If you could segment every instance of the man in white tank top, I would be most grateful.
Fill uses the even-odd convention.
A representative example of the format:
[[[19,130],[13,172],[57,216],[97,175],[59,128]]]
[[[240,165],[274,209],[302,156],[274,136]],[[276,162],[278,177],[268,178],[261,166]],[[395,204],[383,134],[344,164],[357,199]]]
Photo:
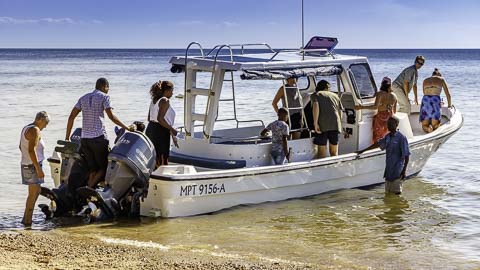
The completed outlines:
[[[27,226],[31,226],[33,212],[36,201],[40,192],[40,184],[44,183],[44,178],[45,176],[42,167],[42,162],[44,159],[44,142],[41,136],[41,131],[49,124],[49,115],[44,111],[38,112],[33,123],[26,126],[22,129],[19,146],[21,153],[21,167],[22,183],[29,186],[28,191],[28,196],[26,202],[26,206],[22,223]]]

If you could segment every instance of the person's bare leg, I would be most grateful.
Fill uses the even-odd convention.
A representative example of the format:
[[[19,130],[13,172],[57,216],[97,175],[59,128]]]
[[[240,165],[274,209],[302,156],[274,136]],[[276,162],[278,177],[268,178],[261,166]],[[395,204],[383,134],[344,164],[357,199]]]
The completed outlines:
[[[89,176],[87,181],[87,185],[90,186],[90,183],[93,183],[96,175],[97,171],[90,171]]]
[[[294,132],[290,135],[292,135],[292,140],[295,140],[300,139],[301,135],[301,133],[299,132]]]
[[[330,156],[337,156],[338,154],[338,144],[336,145],[329,144],[329,148]]]
[[[106,172],[105,170],[99,170],[93,173],[93,177],[89,178],[88,186],[92,188],[95,188],[97,184],[105,178]]]
[[[326,145],[319,145],[318,148],[317,157],[320,158],[325,158],[326,156],[327,149]]]
[[[430,124],[430,120],[423,120],[422,123],[422,128],[425,133],[429,133],[433,131],[433,130]]]
[[[437,129],[440,125],[440,121],[432,119],[432,131]]]
[[[32,218],[35,205],[36,202],[40,193],[40,185],[38,184],[31,184],[33,185],[29,185],[28,190],[28,197],[27,197],[25,210],[22,222],[24,225],[29,226],[32,224]]]
[[[168,158],[164,157],[166,156],[161,155],[160,160],[161,158],[161,165],[168,165]]]

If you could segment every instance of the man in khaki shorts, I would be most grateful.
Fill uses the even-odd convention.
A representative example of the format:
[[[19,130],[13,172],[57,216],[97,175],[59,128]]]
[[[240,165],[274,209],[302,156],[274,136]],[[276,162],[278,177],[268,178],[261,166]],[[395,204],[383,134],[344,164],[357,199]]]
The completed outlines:
[[[414,95],[414,103],[418,105],[417,88],[418,75],[418,71],[425,63],[425,57],[420,55],[415,58],[414,65],[408,67],[403,70],[394,81],[392,85],[392,91],[397,97],[399,107],[397,111],[402,112],[409,114],[411,112],[409,96],[410,91],[413,89]]]
[[[385,182],[385,192],[388,193],[401,194],[403,182],[406,176],[406,169],[408,165],[410,153],[407,138],[397,130],[399,120],[394,117],[389,118],[387,123],[389,132],[385,137],[381,139],[376,143],[364,150],[359,151],[356,153],[360,154],[365,151],[379,147],[383,150],[386,150],[386,165],[384,174]]]

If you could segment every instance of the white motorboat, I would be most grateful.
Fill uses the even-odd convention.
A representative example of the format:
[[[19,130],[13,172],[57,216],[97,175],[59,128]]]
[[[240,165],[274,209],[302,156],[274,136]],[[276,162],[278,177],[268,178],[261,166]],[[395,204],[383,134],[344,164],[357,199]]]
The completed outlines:
[[[151,174],[148,195],[141,204],[140,211],[143,216],[174,217],[204,214],[239,205],[283,200],[314,195],[335,190],[367,186],[382,183],[385,164],[385,152],[377,148],[358,155],[354,151],[367,148],[372,142],[372,123],[375,110],[355,110],[355,105],[370,105],[374,103],[377,88],[366,57],[334,54],[333,50],[337,42],[336,38],[313,37],[303,50],[274,50],[267,44],[220,45],[207,52],[195,41],[187,47],[185,55],[171,58],[172,72],[185,72],[184,111],[184,126],[178,136],[179,149],[172,147],[171,165],[161,167]],[[270,156],[271,140],[259,136],[265,126],[263,120],[240,121],[237,117],[235,93],[235,80],[255,80],[260,84],[266,80],[280,80],[285,87],[285,81],[289,76],[305,80],[307,86],[303,89],[294,89],[300,96],[307,98],[314,90],[318,80],[324,79],[329,81],[340,98],[345,110],[342,125],[350,137],[339,139],[339,156],[315,159],[315,148],[306,124],[306,114],[302,111],[305,128],[293,131],[302,132],[302,138],[288,141],[293,151],[292,162],[275,166]],[[456,132],[460,129],[464,118],[458,109],[442,107],[442,125],[429,135],[424,133],[418,120],[419,105],[412,105],[412,114],[396,113],[400,121],[399,130],[408,138],[411,154],[407,175],[411,177],[419,173],[433,153]],[[233,118],[223,119],[219,112],[219,106],[223,101],[232,104]],[[211,75],[210,87],[206,88],[197,87],[197,78],[199,73]],[[233,122],[233,127],[217,129],[216,124],[221,121]],[[199,96],[207,100],[203,111],[198,111]],[[246,50],[248,46],[265,46],[266,50],[258,51]],[[231,91],[232,99],[221,99],[224,91]],[[52,176],[59,167],[58,161],[52,163]],[[193,46],[198,46],[198,54],[191,56]],[[254,104],[258,106],[271,104]],[[306,106],[302,100],[302,107]]]

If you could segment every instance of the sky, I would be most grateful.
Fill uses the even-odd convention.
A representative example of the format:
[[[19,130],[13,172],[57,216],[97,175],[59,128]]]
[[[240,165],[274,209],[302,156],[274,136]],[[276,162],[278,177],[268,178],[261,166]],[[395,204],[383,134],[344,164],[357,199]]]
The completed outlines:
[[[151,0],[0,0],[0,48],[184,48],[192,41],[198,41],[208,48],[215,44],[250,43],[266,42],[275,48],[297,48],[301,46],[301,0],[177,0],[173,1]],[[480,1],[476,0],[400,0],[304,0],[305,40],[314,35],[338,37],[340,48],[480,48]]]

